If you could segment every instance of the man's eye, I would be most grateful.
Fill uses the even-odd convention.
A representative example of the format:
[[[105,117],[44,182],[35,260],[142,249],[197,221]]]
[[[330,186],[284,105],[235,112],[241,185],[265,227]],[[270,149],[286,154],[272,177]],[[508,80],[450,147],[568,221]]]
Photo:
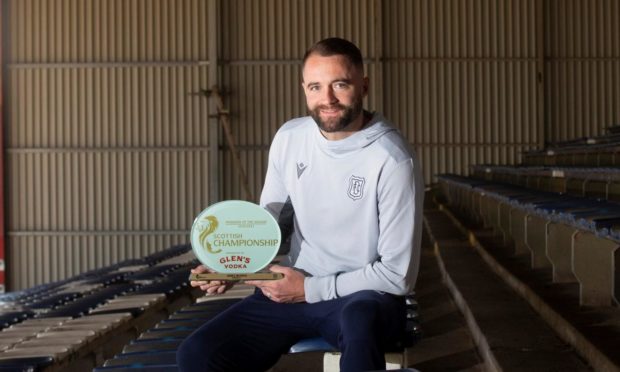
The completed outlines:
[[[347,83],[335,83],[334,86],[335,88],[340,89],[345,89],[349,86],[348,85]]]
[[[311,91],[318,91],[319,89],[319,87],[317,86],[312,86],[308,87],[308,90]]]

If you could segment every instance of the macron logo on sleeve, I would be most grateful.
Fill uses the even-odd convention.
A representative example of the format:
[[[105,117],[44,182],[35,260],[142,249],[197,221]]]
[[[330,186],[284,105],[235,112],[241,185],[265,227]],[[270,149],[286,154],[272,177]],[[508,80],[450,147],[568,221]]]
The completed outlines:
[[[297,165],[297,172],[298,180],[307,168],[307,164],[305,164],[302,162],[298,162]]]

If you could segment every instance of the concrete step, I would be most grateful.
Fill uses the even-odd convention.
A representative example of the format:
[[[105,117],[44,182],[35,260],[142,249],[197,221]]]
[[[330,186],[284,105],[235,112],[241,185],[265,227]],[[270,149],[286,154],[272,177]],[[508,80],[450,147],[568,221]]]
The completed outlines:
[[[479,355],[471,333],[468,328],[465,319],[454,301],[448,289],[442,281],[442,277],[431,242],[426,231],[423,241],[419,276],[416,286],[416,296],[418,303],[423,337],[414,347],[409,350],[408,359],[411,367],[424,372],[465,371],[483,371],[482,359]]]
[[[525,371],[587,371],[592,369],[572,347],[561,339],[557,334],[524,299],[515,292],[488,264],[470,242],[471,237],[458,227],[446,212],[438,209],[428,208],[425,212],[425,223],[435,247],[435,252],[444,279],[457,304],[464,314],[486,368],[490,370]],[[460,236],[454,234],[455,227],[461,230]]]

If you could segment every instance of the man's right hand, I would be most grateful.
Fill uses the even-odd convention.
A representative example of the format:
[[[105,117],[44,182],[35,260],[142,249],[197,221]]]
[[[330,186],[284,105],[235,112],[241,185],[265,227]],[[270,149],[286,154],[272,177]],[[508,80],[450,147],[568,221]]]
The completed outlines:
[[[205,291],[209,294],[221,294],[233,286],[234,286],[234,282],[228,281],[212,280],[214,281],[190,281],[190,285],[193,287],[200,287],[201,290]],[[200,274],[213,271],[209,269],[203,265],[200,265],[190,271],[193,274]]]

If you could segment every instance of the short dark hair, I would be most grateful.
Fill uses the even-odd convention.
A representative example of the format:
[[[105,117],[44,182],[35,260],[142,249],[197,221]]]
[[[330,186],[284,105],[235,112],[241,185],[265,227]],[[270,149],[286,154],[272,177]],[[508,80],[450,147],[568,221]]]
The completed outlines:
[[[326,57],[329,56],[340,55],[344,56],[356,67],[363,71],[363,58],[360,50],[356,45],[349,41],[341,38],[331,37],[322,40],[313,45],[310,49],[307,50],[303,58],[302,68],[311,55],[316,54]]]

